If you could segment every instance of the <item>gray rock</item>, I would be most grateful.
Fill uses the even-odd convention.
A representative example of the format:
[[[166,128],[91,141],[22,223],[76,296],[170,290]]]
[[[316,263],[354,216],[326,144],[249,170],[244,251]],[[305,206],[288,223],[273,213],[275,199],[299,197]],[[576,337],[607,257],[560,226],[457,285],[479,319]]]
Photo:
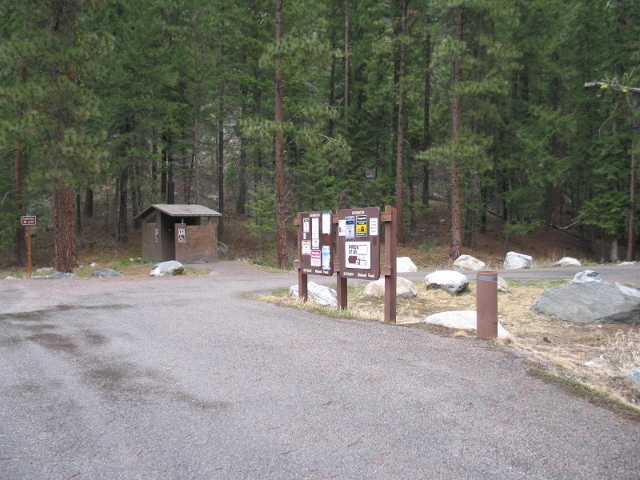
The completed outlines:
[[[457,258],[454,262],[454,266],[458,270],[471,270],[476,271],[483,270],[487,267],[485,263],[469,255],[464,254]]]
[[[578,260],[574,258],[570,257],[564,257],[561,259],[552,266],[557,267],[561,267],[578,266],[578,267],[582,266],[581,262]]]
[[[586,283],[574,283],[545,290],[533,304],[532,308],[535,312],[545,315],[576,323],[625,323],[636,324],[640,323],[640,291],[613,282],[588,282]]]
[[[527,269],[531,268],[533,261],[532,257],[530,256],[514,252],[508,252],[506,255],[503,267],[506,269]]]
[[[98,266],[98,264],[96,262],[92,262],[90,265],[90,267],[94,268]]]
[[[91,277],[105,278],[106,277],[123,277],[121,276],[123,275],[116,271],[109,268],[107,268],[100,270],[96,271],[91,274]]]
[[[618,266],[632,266],[637,264],[637,262],[633,261],[623,261],[625,262],[621,262]]]
[[[402,277],[397,277],[396,284],[396,297],[407,298],[417,297],[417,288],[413,282]],[[382,297],[385,295],[385,278],[381,278],[378,280],[370,282],[366,285],[363,293],[367,296]]]
[[[310,281],[307,284],[308,298],[322,306],[327,306],[331,308],[338,308],[337,292],[335,289],[320,285]],[[291,286],[289,291],[291,297],[298,298],[298,284]]]
[[[497,288],[498,292],[507,293],[511,292],[508,284],[506,280],[502,277],[498,277],[497,282]]]
[[[65,273],[56,271],[56,272],[51,275],[47,276],[47,278],[52,279],[67,279],[76,278],[76,275],[73,273]]]
[[[52,267],[43,267],[45,268],[40,268],[36,270],[35,269],[35,273],[39,273],[44,274],[52,273],[54,272],[54,268]]]
[[[412,260],[408,257],[397,257],[397,273],[401,273],[416,272],[418,271],[417,267]]]
[[[602,283],[603,279],[601,275],[595,271],[589,270],[584,270],[586,271],[579,272],[574,276],[573,283],[588,283],[592,282],[597,283]]]
[[[19,280],[21,279],[12,276],[8,276],[4,279],[7,280]]]
[[[640,388],[640,368],[625,374],[625,377],[629,379],[639,390]]]
[[[218,254],[223,255],[227,255],[229,252],[229,246],[222,242],[218,241]]]
[[[425,277],[425,284],[427,289],[441,288],[452,294],[459,294],[467,288],[469,281],[466,276],[459,272],[448,270],[444,270],[440,271],[436,271],[430,274]]]
[[[150,276],[159,276],[178,275],[184,272],[184,266],[179,262],[173,260],[171,261],[163,262],[155,266],[150,272]]]
[[[450,311],[448,312],[443,312],[431,315],[426,318],[424,322],[430,324],[444,326],[450,328],[466,330],[477,330],[477,311]],[[498,338],[502,339],[511,338],[511,334],[498,322]]]

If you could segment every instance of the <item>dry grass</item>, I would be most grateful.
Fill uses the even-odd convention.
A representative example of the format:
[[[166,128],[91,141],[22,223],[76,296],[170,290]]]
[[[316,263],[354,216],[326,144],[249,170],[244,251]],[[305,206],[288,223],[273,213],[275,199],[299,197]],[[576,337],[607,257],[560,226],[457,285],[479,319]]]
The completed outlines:
[[[563,385],[572,385],[571,391],[575,394],[609,407],[613,406],[628,416],[640,420],[640,392],[623,374],[640,367],[640,326],[621,324],[578,324],[546,317],[533,312],[530,307],[543,290],[565,283],[561,281],[512,284],[509,293],[500,293],[498,311],[500,322],[514,337],[507,341],[494,341],[495,345],[515,350],[525,357],[535,371],[545,373],[537,375]],[[458,296],[453,296],[442,290],[426,290],[423,283],[418,284],[418,297],[411,299],[397,299],[397,324],[416,324],[423,321],[428,315],[445,311],[476,310],[475,282],[471,281],[469,290]],[[260,298],[281,305],[310,310],[335,317],[346,317],[363,320],[383,321],[384,300],[363,296],[363,288],[350,288],[348,295],[349,306],[346,311],[340,312],[288,297],[288,291],[282,290]],[[474,332],[454,330],[422,324],[418,328],[426,328],[438,334],[459,338],[476,337]]]

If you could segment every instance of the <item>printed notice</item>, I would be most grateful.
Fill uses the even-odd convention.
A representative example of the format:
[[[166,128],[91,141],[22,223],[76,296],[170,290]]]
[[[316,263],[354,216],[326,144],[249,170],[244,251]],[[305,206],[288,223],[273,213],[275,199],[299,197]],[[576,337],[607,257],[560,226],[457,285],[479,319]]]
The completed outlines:
[[[310,231],[310,227],[309,218],[303,218],[303,233],[309,233]]]
[[[355,217],[353,216],[346,216],[345,219],[345,226],[346,236],[345,234],[346,240],[356,239],[355,238]]]
[[[311,253],[311,264],[310,262],[311,267],[321,267],[321,251],[319,250],[312,250]]]
[[[303,240],[301,243],[301,254],[304,255],[311,255],[311,241],[309,240]]]
[[[312,249],[320,249],[320,239],[319,222],[319,218],[311,218],[311,229]]]
[[[379,235],[378,226],[378,218],[373,217],[369,219],[369,235],[372,236],[377,236]]]
[[[332,215],[331,212],[322,212],[322,233],[323,235],[327,235],[331,234]]]
[[[365,215],[357,215],[356,218],[356,236],[359,237],[364,237],[368,236],[367,221],[367,216]]]
[[[346,235],[346,220],[339,220],[338,223],[338,236],[343,237],[347,236]]]
[[[345,247],[346,267],[350,268],[368,270],[371,268],[371,253],[370,242],[345,242]]]

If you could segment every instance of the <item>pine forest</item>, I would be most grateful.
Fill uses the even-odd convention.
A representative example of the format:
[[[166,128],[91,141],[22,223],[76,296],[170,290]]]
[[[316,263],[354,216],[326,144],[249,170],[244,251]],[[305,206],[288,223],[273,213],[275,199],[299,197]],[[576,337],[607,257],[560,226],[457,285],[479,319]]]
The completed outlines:
[[[75,266],[77,250],[86,240],[83,228],[91,222],[102,225],[115,242],[125,243],[141,227],[134,218],[151,203],[166,203],[168,188],[175,188],[175,203],[204,205],[226,216],[242,215],[261,248],[272,248],[280,268],[290,268],[295,258],[289,245],[296,240],[288,229],[296,212],[366,206],[396,206],[399,220],[398,243],[402,246],[418,230],[420,217],[437,203],[446,206],[451,259],[476,248],[478,234],[490,231],[509,250],[513,241],[537,229],[561,229],[584,240],[604,260],[632,259],[640,246],[637,188],[640,85],[640,3],[636,0],[20,0],[0,0],[0,264],[26,265],[25,228],[20,225],[20,215],[37,215],[55,243],[56,268],[69,273]],[[218,227],[218,239],[225,242],[225,220]]]

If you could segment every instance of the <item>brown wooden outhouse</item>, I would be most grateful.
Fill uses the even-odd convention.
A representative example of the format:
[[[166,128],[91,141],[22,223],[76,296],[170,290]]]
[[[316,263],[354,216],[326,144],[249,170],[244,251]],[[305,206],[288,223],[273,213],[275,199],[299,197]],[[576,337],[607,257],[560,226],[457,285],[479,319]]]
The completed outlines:
[[[218,218],[222,216],[219,212],[200,205],[159,204],[155,204],[148,207],[135,217],[142,221],[142,255],[144,260],[157,261],[163,261],[176,260],[182,263],[202,261],[209,262],[218,260],[217,235]]]

